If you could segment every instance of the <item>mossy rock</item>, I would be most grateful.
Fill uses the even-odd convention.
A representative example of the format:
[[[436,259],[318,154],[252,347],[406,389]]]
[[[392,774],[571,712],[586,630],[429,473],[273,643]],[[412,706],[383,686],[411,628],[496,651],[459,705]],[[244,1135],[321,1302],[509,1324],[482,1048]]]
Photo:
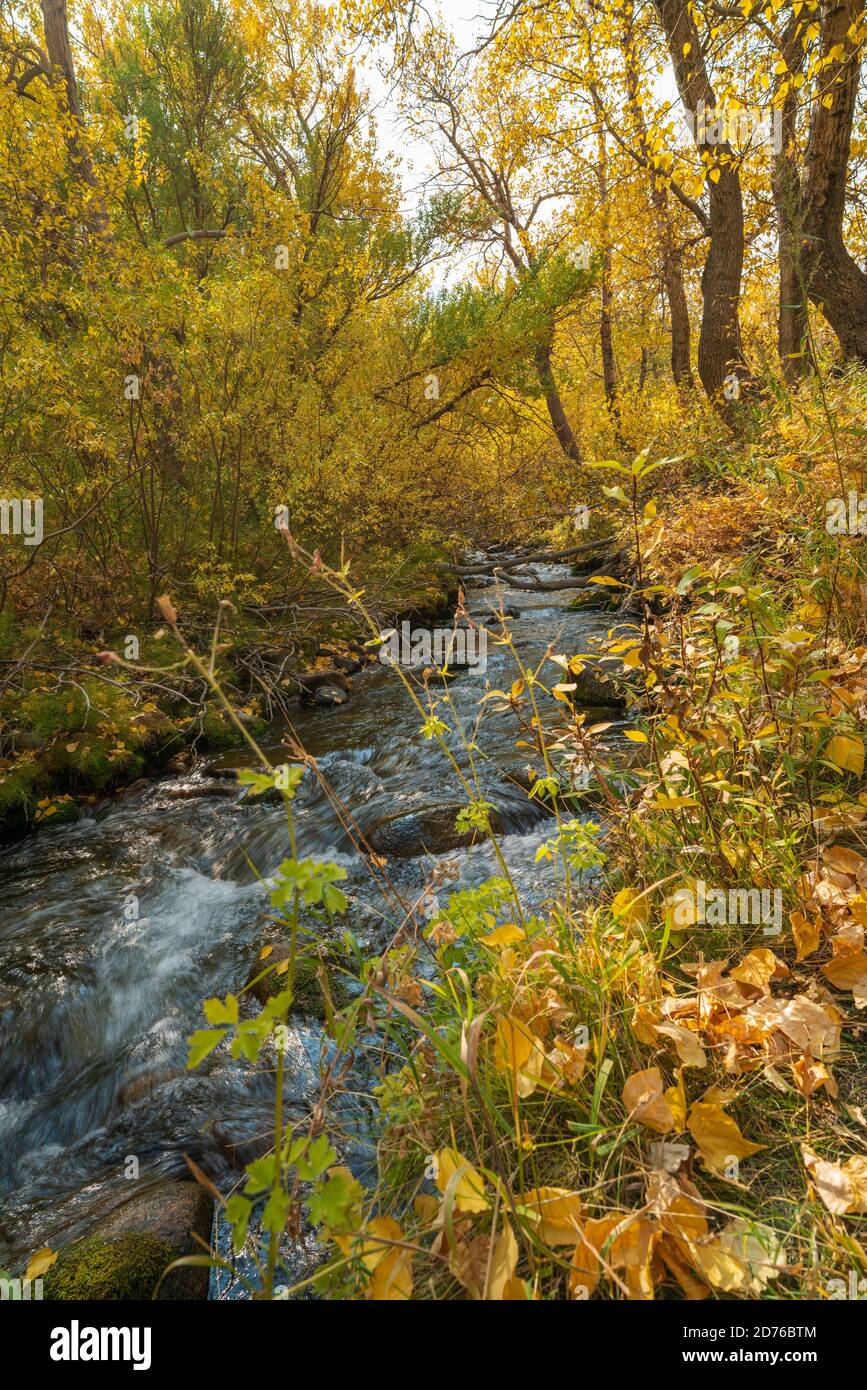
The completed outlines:
[[[325,1018],[325,1001],[318,973],[320,962],[318,958],[306,956],[296,956],[295,973],[293,989],[293,1008],[320,1018]],[[269,966],[273,966],[290,958],[290,947],[284,943],[276,943],[266,960],[259,959],[255,961],[248,978],[248,984],[254,997],[262,1004],[286,987],[286,976],[273,969],[254,985],[249,984]],[[343,1008],[350,996],[341,978],[329,969],[328,974],[328,986],[335,1011]]]
[[[91,1236],[62,1250],[56,1262],[44,1277],[43,1294],[49,1300],[88,1300],[113,1301],[150,1300],[165,1269],[175,1257],[175,1251],[169,1242],[147,1232],[129,1232],[111,1241],[99,1236]]]
[[[44,1277],[44,1297],[55,1300],[150,1300],[159,1283],[159,1301],[195,1300],[207,1298],[209,1279],[208,1267],[190,1266],[174,1270],[160,1283],[167,1266],[179,1257],[203,1254],[199,1240],[207,1245],[211,1236],[213,1202],[206,1190],[190,1180],[162,1182],[118,1206],[85,1236],[60,1250],[57,1261]]]

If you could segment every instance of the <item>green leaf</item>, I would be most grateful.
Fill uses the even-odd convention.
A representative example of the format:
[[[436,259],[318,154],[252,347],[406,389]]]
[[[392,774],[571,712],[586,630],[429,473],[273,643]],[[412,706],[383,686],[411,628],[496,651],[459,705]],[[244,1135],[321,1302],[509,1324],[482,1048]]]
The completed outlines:
[[[195,1031],[189,1039],[189,1050],[187,1062],[187,1069],[193,1069],[197,1067],[229,1033],[230,1029],[209,1029]]]
[[[237,1023],[239,1015],[237,997],[229,993],[224,1002],[215,997],[204,1002],[203,1010],[208,1021],[213,1024],[226,1024],[233,1025]]]
[[[254,1160],[247,1165],[245,1170],[248,1176],[244,1189],[245,1193],[256,1194],[268,1190],[273,1186],[275,1178],[277,1156],[273,1153]]]
[[[299,1178],[303,1181],[315,1181],[336,1161],[336,1155],[327,1139],[323,1135],[303,1145],[303,1151],[289,1160],[296,1165]]]
[[[344,1174],[335,1173],[320,1187],[314,1190],[308,1203],[308,1212],[312,1223],[316,1225],[324,1224],[338,1228],[344,1225],[354,1200],[358,1184]]]
[[[232,1228],[235,1248],[239,1252],[245,1241],[253,1206],[251,1202],[239,1193],[233,1193],[226,1201],[224,1212],[226,1218]]]
[[[278,1234],[284,1230],[288,1217],[291,1204],[290,1194],[282,1189],[278,1188],[272,1192],[262,1212],[261,1222],[264,1230]]]

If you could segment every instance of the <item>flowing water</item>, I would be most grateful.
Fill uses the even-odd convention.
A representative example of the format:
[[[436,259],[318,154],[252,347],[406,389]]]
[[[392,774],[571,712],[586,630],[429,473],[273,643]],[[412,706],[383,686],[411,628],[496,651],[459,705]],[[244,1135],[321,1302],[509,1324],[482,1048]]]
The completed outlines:
[[[131,1175],[146,1183],[166,1175],[189,1176],[182,1154],[188,1153],[225,1187],[234,1179],[229,1165],[234,1146],[267,1132],[273,1105],[273,1079],[217,1052],[196,1072],[184,1071],[187,1037],[202,1024],[201,1000],[241,988],[268,934],[266,892],[255,871],[271,874],[289,849],[282,805],[243,797],[233,783],[199,772],[152,782],[69,825],[47,828],[2,852],[0,875],[0,1268],[16,1266],[38,1247],[63,1245],[128,1195]],[[420,720],[394,672],[382,666],[356,678],[352,700],[342,708],[298,710],[293,719],[298,735],[367,837],[384,845],[390,876],[406,896],[419,889],[435,861],[449,860],[453,888],[471,887],[498,870],[489,846],[438,850],[431,826],[453,821],[443,809],[466,801],[443,754],[419,733]],[[543,900],[550,884],[534,853],[553,825],[523,791],[527,753],[514,747],[519,733],[513,717],[487,713],[478,733],[485,793],[498,809],[504,856],[527,904]],[[306,773],[295,803],[299,855],[335,860],[347,870],[348,924],[362,945],[376,954],[398,925],[314,775]],[[507,589],[503,598],[516,615],[509,624],[523,662],[537,661],[552,640],[562,652],[585,650],[611,619],[568,609],[569,596]],[[316,1097],[322,1052],[328,1047],[313,1016],[294,1016],[285,1080],[287,1115],[302,1120]],[[485,674],[470,668],[450,685],[452,698],[468,728],[486,686],[507,688],[516,674],[508,652],[489,639]],[[360,1072],[343,1099],[346,1148],[341,1160],[364,1164],[372,1105]],[[497,591],[482,587],[467,594],[473,616],[489,615]],[[274,730],[268,753],[279,762],[282,730]],[[535,566],[542,576],[565,575],[564,568]],[[218,1296],[239,1296],[223,1284]]]

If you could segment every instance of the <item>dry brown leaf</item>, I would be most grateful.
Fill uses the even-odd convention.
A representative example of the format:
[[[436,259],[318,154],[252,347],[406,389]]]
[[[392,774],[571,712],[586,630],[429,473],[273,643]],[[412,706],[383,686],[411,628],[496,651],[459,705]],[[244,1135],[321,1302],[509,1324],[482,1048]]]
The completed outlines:
[[[867,955],[862,951],[854,952],[843,949],[830,961],[822,966],[822,972],[834,987],[852,992],[854,1001],[857,1007],[863,1007],[867,1002]]]
[[[713,1240],[703,1244],[693,1244],[688,1247],[688,1258],[706,1281],[714,1288],[724,1292],[737,1292],[742,1290],[748,1285],[749,1273],[746,1264],[717,1240]]]
[[[729,1251],[745,1265],[748,1271],[748,1286],[753,1295],[760,1296],[769,1283],[776,1279],[786,1268],[785,1248],[777,1234],[771,1227],[735,1216],[719,1235],[719,1244]]]
[[[673,1041],[680,1061],[684,1066],[703,1067],[707,1065],[707,1055],[695,1033],[681,1024],[673,1023],[661,1023],[656,1026],[656,1032],[669,1038]]]
[[[766,948],[760,948],[750,952],[738,965],[730,971],[730,978],[757,990],[764,995],[768,990],[770,980],[776,975],[779,962],[773,952]]]
[[[630,1120],[634,1120],[659,1133],[665,1133],[675,1128],[675,1116],[663,1092],[663,1079],[658,1067],[653,1067],[634,1073],[628,1078],[623,1088],[622,1098]]]
[[[835,1215],[867,1212],[867,1156],[859,1155],[853,1156],[841,1165],[820,1158],[806,1146],[802,1144],[802,1156],[819,1196],[827,1208]]]
[[[864,858],[851,849],[838,845],[826,847],[822,850],[822,859],[832,870],[853,876],[857,875],[859,871],[865,864]]]
[[[805,1099],[813,1094],[824,1085],[831,1096],[836,1098],[839,1089],[832,1074],[824,1064],[814,1059],[807,1053],[792,1063],[793,1078],[796,1088]]]
[[[501,1301],[510,1287],[518,1259],[518,1246],[509,1222],[504,1221],[501,1230],[492,1244],[490,1235],[481,1235],[458,1241],[450,1253],[449,1266],[455,1278],[463,1285],[474,1300]]]

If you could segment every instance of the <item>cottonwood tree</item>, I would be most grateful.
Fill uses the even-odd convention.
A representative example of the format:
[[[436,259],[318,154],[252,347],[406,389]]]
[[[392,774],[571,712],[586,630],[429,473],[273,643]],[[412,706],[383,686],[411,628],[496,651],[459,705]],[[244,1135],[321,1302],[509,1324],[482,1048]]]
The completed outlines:
[[[517,83],[505,86],[500,65],[486,53],[475,66],[459,54],[453,42],[442,32],[430,27],[414,41],[403,67],[407,119],[417,135],[432,138],[440,180],[461,197],[462,213],[458,234],[464,245],[478,248],[483,265],[515,286],[528,306],[535,296],[536,313],[529,344],[537,379],[542,390],[553,431],[566,458],[581,463],[582,451],[562,399],[554,363],[556,326],[590,285],[590,261],[581,255],[569,263],[569,245],[575,238],[567,216],[544,214],[574,198],[579,190],[579,177],[535,135],[536,113]]]

